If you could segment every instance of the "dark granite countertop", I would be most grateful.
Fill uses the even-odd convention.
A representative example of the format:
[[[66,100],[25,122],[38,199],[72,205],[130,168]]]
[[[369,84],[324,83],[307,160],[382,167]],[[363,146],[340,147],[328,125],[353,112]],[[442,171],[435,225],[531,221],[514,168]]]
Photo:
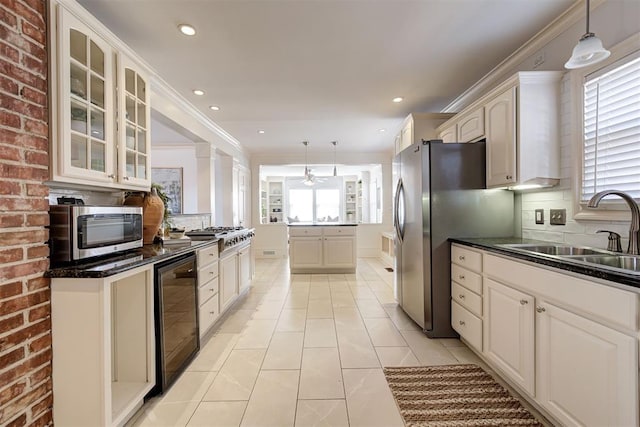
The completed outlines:
[[[174,257],[189,253],[217,242],[219,239],[197,241],[193,240],[186,240],[184,244],[175,245],[175,244],[163,246],[162,244],[143,245],[143,247],[127,251],[120,254],[93,258],[85,262],[78,263],[52,268],[45,273],[45,277],[54,278],[103,278],[115,275],[144,265],[151,264],[167,260]]]
[[[333,226],[331,227],[340,226],[355,226],[359,225],[356,223],[349,223],[329,222],[296,222],[292,223],[286,223],[287,226],[293,226],[291,227],[302,226]]]
[[[451,242],[484,250],[498,254],[506,255],[515,258],[559,269],[594,277],[601,279],[626,285],[640,289],[640,273],[626,272],[620,269],[615,269],[586,263],[568,258],[530,252],[502,246],[501,245],[508,244],[539,244],[566,245],[565,243],[561,243],[513,237],[511,238],[449,238]]]

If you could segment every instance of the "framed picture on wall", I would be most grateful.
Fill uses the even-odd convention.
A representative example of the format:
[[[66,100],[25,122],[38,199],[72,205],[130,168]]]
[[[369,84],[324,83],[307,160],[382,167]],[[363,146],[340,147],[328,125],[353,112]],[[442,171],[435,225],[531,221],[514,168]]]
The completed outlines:
[[[161,185],[165,194],[169,197],[168,208],[169,212],[174,215],[183,213],[183,167],[173,168],[155,168],[155,167],[151,169],[151,176],[152,182]]]

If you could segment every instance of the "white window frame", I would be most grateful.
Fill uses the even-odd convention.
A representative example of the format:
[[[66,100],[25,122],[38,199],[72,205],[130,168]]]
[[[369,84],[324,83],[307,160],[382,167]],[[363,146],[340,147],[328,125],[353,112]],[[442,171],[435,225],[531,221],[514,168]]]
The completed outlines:
[[[288,202],[289,192],[290,189],[308,189],[313,190],[312,202],[313,222],[317,222],[316,191],[314,190],[323,189],[339,189],[339,216],[342,220],[344,217],[344,179],[342,176],[336,177],[328,177],[326,182],[317,182],[312,186],[307,186],[302,182],[304,177],[289,177],[285,178],[284,185],[287,200],[286,211],[283,205],[283,222],[289,214],[289,206]]]
[[[581,202],[582,188],[584,145],[584,124],[583,120],[584,102],[584,81],[587,76],[611,65],[626,57],[640,53],[640,33],[637,33],[615,46],[611,48],[611,56],[604,61],[585,68],[573,70],[570,75],[572,108],[571,120],[572,138],[574,165],[573,183],[574,219],[581,220],[628,221],[630,217],[630,211],[626,203],[618,198],[607,199],[600,204],[598,208],[592,209],[586,207],[586,202]]]

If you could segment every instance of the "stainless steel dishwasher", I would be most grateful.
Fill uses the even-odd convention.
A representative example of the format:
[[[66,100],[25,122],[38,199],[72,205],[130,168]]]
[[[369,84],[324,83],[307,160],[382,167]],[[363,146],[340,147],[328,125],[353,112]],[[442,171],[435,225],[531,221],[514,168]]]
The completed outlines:
[[[148,395],[154,395],[164,393],[185,369],[199,351],[200,346],[198,329],[197,272],[196,256],[193,252],[157,264],[154,269],[155,275],[155,288],[154,292],[155,306],[156,354],[156,386]]]

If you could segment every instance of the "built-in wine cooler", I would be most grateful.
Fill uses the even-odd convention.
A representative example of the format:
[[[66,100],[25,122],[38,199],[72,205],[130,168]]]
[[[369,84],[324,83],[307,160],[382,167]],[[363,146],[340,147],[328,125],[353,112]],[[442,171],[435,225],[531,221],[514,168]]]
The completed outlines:
[[[191,253],[155,265],[155,319],[156,341],[156,386],[149,395],[161,394],[165,392],[185,369],[199,351],[198,314],[197,289],[197,267],[195,254]]]

